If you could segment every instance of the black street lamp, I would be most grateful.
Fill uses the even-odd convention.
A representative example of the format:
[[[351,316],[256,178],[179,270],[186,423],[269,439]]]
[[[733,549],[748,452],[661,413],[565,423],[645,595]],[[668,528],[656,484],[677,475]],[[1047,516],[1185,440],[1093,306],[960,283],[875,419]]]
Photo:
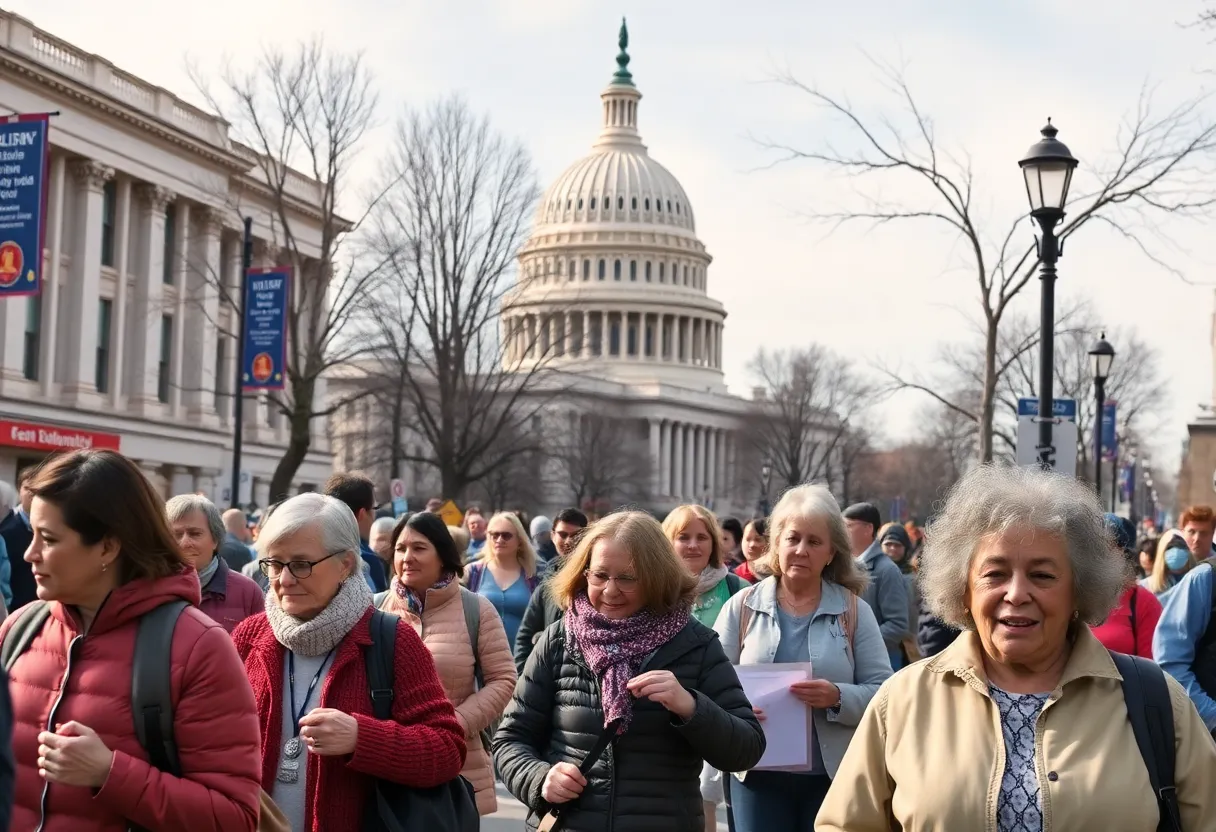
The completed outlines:
[[[1041,290],[1041,329],[1038,450],[1040,466],[1046,470],[1052,470],[1055,464],[1052,431],[1054,420],[1053,377],[1054,347],[1054,285],[1056,277],[1056,263],[1061,253],[1055,230],[1065,217],[1064,208],[1073,173],[1078,163],[1064,144],[1056,139],[1057,129],[1049,122],[1041,131],[1042,137],[1019,163],[1023,172],[1032,216],[1043,230],[1039,246]]]
[[[1104,331],[1098,340],[1089,351],[1095,391],[1095,398],[1097,407],[1095,421],[1095,487],[1100,499],[1102,495],[1101,480],[1105,399],[1105,385],[1110,373],[1116,354],[1112,345],[1106,341]]]
[[[772,469],[771,463],[766,460],[762,463],[760,472],[761,478],[761,495],[760,508],[762,517],[767,517],[769,513],[769,492]]]

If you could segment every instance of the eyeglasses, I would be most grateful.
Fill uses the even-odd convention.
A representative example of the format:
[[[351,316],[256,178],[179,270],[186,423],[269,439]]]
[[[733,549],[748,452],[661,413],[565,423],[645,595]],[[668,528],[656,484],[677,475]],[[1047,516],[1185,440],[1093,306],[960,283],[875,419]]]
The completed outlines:
[[[505,542],[514,539],[515,536],[513,532],[507,531],[505,532],[489,532],[489,537],[497,541],[501,541]]]
[[[630,575],[621,575],[614,578],[605,572],[599,571],[584,570],[584,575],[590,586],[597,588],[603,588],[611,581],[615,582],[617,589],[624,593],[631,593],[637,589],[638,577]]]
[[[286,562],[270,559],[260,559],[259,563],[262,573],[269,578],[278,578],[285,568],[297,579],[306,579],[311,576],[314,567],[328,559],[344,553],[345,552],[333,552],[316,561],[298,560]]]

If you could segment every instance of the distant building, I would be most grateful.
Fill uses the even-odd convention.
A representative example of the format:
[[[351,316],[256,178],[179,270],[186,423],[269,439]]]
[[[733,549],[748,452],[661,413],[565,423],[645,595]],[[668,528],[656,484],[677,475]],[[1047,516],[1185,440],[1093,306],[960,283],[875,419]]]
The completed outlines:
[[[12,481],[18,469],[65,448],[114,447],[138,462],[161,495],[201,492],[221,498],[230,476],[233,388],[237,360],[233,317],[219,290],[239,295],[240,219],[229,207],[237,203],[255,218],[255,265],[273,265],[270,191],[257,174],[253,152],[229,139],[227,124],[167,92],[67,43],[18,16],[0,10],[0,108],[20,113],[60,112],[51,121],[45,280],[40,296],[0,300],[0,479]],[[266,505],[270,479],[288,439],[286,422],[262,400],[248,399],[245,408],[243,468],[251,474],[253,501]],[[315,182],[293,174],[292,221],[303,250],[316,250],[320,240],[319,189]],[[311,449],[298,473],[296,486],[304,489],[324,482],[332,466],[322,419],[317,421]]]
[[[1177,491],[1177,509],[1179,513],[1187,506],[1199,504],[1216,505],[1216,312],[1214,312],[1211,337],[1213,386],[1212,403],[1201,407],[1201,411],[1188,425],[1188,439],[1185,443]]]

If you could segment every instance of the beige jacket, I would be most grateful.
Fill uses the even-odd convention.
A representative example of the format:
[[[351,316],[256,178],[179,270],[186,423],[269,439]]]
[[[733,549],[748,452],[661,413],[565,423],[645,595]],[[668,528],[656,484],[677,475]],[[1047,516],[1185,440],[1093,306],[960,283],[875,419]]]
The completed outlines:
[[[406,603],[391,588],[381,605],[384,610],[400,616],[414,627],[433,656],[440,680],[464,730],[468,749],[465,766],[461,773],[475,788],[478,811],[483,816],[497,810],[490,749],[484,748],[479,733],[500,718],[513,692],[516,680],[516,671],[502,622],[492,603],[487,598],[480,597],[480,623],[478,647],[485,688],[475,691],[474,660],[460,597],[460,582],[453,581],[441,590],[428,590],[421,620],[409,610]]]
[[[859,725],[816,819],[815,832],[936,832],[958,830],[997,832],[996,807],[1006,757],[998,709],[989,695],[976,634],[968,630],[941,654],[906,667],[883,684]],[[1037,720],[1035,744],[1045,832],[1076,832],[1084,830],[1140,832],[1157,828],[1158,811],[1145,766],[1126,715],[1119,675],[1107,651],[1085,626],[1079,628],[1068,666]],[[1167,676],[1173,710],[1176,740],[1176,783],[1184,830],[1216,830],[1216,745],[1180,685]]]

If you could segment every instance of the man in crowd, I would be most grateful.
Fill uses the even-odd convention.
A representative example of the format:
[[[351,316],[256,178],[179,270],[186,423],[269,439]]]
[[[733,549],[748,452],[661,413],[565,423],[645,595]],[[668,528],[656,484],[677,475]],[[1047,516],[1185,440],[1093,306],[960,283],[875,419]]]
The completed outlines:
[[[243,510],[236,508],[229,508],[221,516],[225,530],[224,538],[221,542],[218,552],[230,569],[240,572],[255,556],[252,546],[252,537]]]
[[[346,504],[354,514],[359,531],[361,547],[361,558],[366,565],[365,576],[374,593],[384,591],[388,585],[386,572],[383,561],[370,547],[368,540],[375,518],[376,508],[374,484],[366,476],[356,473],[337,473],[330,477],[325,486],[324,493]]]
[[[438,513],[442,507],[444,503],[443,499],[439,497],[431,497],[426,504],[425,511],[429,513]]]
[[[1183,686],[1209,730],[1216,733],[1216,618],[1213,614],[1215,576],[1212,559],[1192,568],[1173,589],[1164,596],[1162,613],[1153,636],[1153,655],[1156,662]]]
[[[10,582],[12,597],[11,612],[36,599],[36,584],[33,577],[32,566],[23,559],[33,537],[29,514],[33,496],[27,486],[36,469],[29,466],[18,473],[17,482],[20,502],[0,522],[0,537],[4,541],[11,569]]]
[[[479,506],[470,506],[465,512],[465,527],[469,535],[469,544],[466,550],[466,559],[469,563],[480,558],[487,539],[487,521]]]
[[[566,508],[557,514],[550,533],[551,540],[557,555],[542,567],[540,574],[544,581],[531,596],[517,632],[514,648],[517,671],[521,674],[536,641],[544,630],[562,616],[563,612],[551,598],[548,589],[548,579],[559,570],[577,545],[579,535],[588,524],[587,515],[575,508]]]
[[[1180,517],[1179,525],[1190,551],[1196,560],[1201,563],[1212,558],[1216,554],[1213,550],[1213,538],[1216,531],[1216,515],[1211,507],[1206,505],[1195,505],[1187,508]]]
[[[369,532],[368,545],[381,559],[385,564],[390,573],[393,556],[391,549],[391,536],[396,523],[395,519],[391,517],[380,517],[374,521]]]
[[[876,537],[881,521],[878,509],[871,504],[862,502],[850,506],[843,512],[854,557],[869,576],[869,584],[861,596],[872,609],[876,617],[891,659],[893,670],[902,667],[901,642],[911,635],[908,596],[903,577],[898,567],[885,553]]]

